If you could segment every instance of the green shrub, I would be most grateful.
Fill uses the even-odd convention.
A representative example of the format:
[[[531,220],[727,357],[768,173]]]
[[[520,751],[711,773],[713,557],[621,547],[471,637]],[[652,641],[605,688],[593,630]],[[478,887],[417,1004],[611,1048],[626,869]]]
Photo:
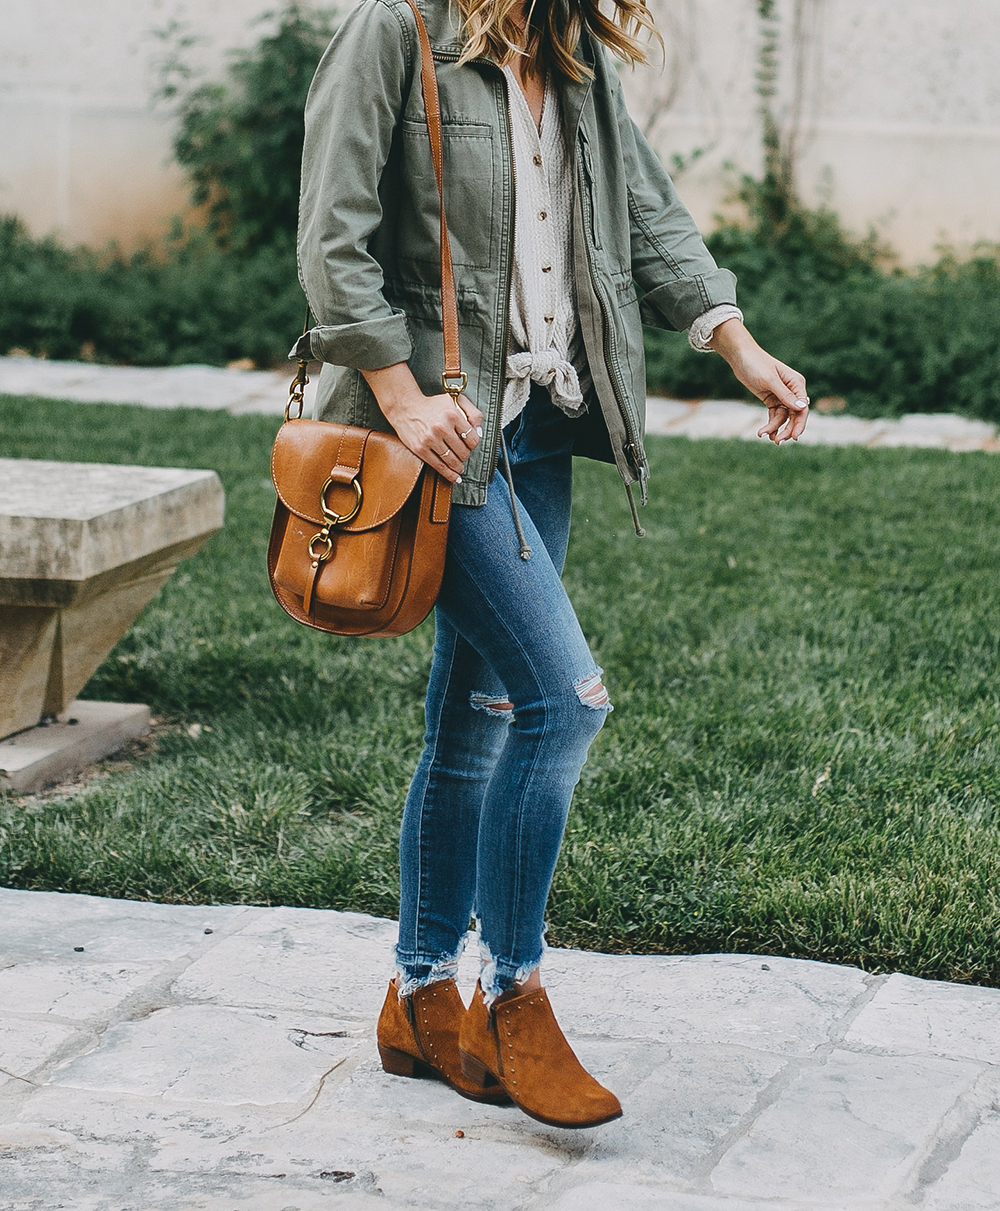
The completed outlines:
[[[746,181],[739,195],[748,208],[748,223],[723,223],[707,240],[717,260],[738,274],[740,300],[749,328],[765,347],[806,375],[813,399],[826,395],[844,396],[855,414],[892,416],[908,412],[956,411],[1000,422],[1000,247],[984,247],[964,262],[947,252],[936,264],[910,272],[899,270],[873,236],[860,240],[845,233],[834,213],[793,205],[776,229],[762,183]],[[740,393],[724,361],[692,352],[681,334],[646,332],[647,376],[650,389],[690,399]]]
[[[200,363],[219,364],[247,356],[262,366],[282,362],[302,323],[303,297],[296,280],[294,256],[267,245],[240,259],[226,254],[201,230],[179,232],[162,247],[125,255],[113,251],[100,255],[85,249],[67,250],[52,240],[32,241],[17,218],[0,219],[0,352],[18,348],[37,356],[146,365]]]
[[[202,85],[185,94],[177,86],[166,85],[164,93],[178,96],[179,128],[174,141],[174,155],[191,180],[193,203],[206,206],[208,230],[224,250],[240,253],[252,252],[267,246],[293,251],[297,219],[301,151],[304,134],[303,111],[312,75],[334,28],[331,13],[302,8],[294,2],[278,14],[268,14],[261,20],[279,19],[275,32],[260,39],[253,48],[234,55],[224,82]]]
[[[173,151],[191,181],[193,203],[205,207],[205,228],[185,227],[178,220],[169,238],[134,253],[64,248],[55,239],[32,240],[18,218],[0,218],[0,353],[15,348],[40,356],[136,364],[224,363],[244,357],[264,365],[282,362],[301,324],[304,302],[297,280],[294,247],[305,96],[316,65],[333,29],[331,14],[304,9],[294,3],[261,19],[278,22],[273,32],[234,56],[223,82],[201,85],[186,92],[174,81],[160,91],[175,100],[180,121]]]

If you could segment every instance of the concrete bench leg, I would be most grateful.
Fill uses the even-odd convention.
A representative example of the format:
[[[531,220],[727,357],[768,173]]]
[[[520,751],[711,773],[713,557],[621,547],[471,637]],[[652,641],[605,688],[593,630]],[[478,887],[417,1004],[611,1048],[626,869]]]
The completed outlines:
[[[68,772],[65,762],[50,759],[54,733],[43,740],[47,756],[36,777],[23,765],[35,741],[22,733],[66,712],[100,664],[183,559],[193,555],[222,524],[224,496],[215,472],[0,459],[0,739],[21,736],[17,743],[0,742],[0,784],[23,791]],[[131,706],[126,735],[106,713],[86,720],[118,745],[135,733],[138,714],[148,721],[147,708]],[[81,733],[66,732],[65,744],[94,761],[96,739],[81,746]]]

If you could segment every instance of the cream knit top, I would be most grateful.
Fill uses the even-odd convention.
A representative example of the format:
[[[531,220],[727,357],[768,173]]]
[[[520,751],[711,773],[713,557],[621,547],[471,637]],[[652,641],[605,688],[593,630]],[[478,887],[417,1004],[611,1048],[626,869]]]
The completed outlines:
[[[501,423],[505,425],[519,414],[527,402],[532,380],[548,387],[554,403],[572,417],[585,410],[578,369],[585,362],[577,315],[572,263],[572,207],[574,194],[572,166],[565,142],[558,95],[548,80],[545,87],[540,131],[511,66],[503,68],[507,79],[514,157],[515,189],[514,259],[510,299],[510,342]]]
[[[558,92],[547,78],[539,130],[511,66],[503,67],[507,79],[515,174],[514,260],[510,296],[510,340],[501,421],[503,427],[521,413],[528,399],[532,380],[548,387],[553,402],[571,418],[585,412],[584,393],[591,385],[578,321],[572,261],[572,210],[574,198],[573,166],[565,142]],[[692,323],[688,338],[695,349],[706,350],[715,327],[726,319],[743,316],[737,307],[726,305],[713,308]]]

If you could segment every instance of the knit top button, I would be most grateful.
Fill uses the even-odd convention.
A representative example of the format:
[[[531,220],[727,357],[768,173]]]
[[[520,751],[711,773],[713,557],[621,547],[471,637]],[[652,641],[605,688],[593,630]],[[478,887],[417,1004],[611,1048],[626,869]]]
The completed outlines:
[[[533,157],[533,162],[535,166],[542,166],[542,156],[536,153]]]
[[[544,319],[546,323],[552,323],[554,320],[554,315],[544,315]]]
[[[547,212],[543,210],[544,211],[540,211],[538,216],[540,220],[545,220],[547,217]]]
[[[549,265],[544,265],[546,266],[542,266],[542,272],[547,273],[551,272],[553,266]]]

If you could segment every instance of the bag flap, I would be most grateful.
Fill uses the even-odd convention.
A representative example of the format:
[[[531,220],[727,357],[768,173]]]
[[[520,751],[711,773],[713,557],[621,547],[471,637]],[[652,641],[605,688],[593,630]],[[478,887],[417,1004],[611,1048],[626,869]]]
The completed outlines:
[[[328,422],[297,419],[284,423],[276,436],[271,459],[272,478],[277,496],[290,512],[321,527],[325,524],[319,494],[337,462],[345,430],[353,434],[367,433],[359,478],[363,492],[357,516],[340,528],[350,532],[364,531],[383,524],[400,510],[415,488],[425,464],[393,435]],[[335,482],[326,494],[327,506],[336,513],[347,514],[354,508],[357,498],[353,483]]]

